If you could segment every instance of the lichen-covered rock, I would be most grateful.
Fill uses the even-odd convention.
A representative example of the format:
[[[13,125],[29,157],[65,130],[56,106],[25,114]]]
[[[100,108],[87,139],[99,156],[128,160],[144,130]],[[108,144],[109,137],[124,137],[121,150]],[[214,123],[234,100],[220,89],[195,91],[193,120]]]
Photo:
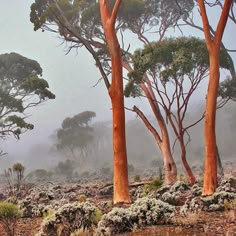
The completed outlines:
[[[89,229],[96,225],[97,223],[97,215],[98,209],[92,204],[87,202],[85,203],[77,203],[67,204],[58,209],[55,213],[48,218],[45,219],[42,225],[41,230],[38,234],[37,236],[49,236],[47,235],[54,236],[70,236],[70,234],[76,230],[81,228],[85,229]]]

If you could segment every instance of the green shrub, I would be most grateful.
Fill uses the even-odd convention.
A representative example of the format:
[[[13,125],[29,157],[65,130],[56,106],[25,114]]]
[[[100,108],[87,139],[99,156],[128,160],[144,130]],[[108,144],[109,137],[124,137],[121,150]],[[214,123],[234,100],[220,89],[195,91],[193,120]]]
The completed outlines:
[[[156,179],[151,182],[151,183],[144,186],[144,193],[147,194],[153,191],[157,190],[163,185],[163,181],[160,179]]]
[[[8,236],[14,236],[15,234],[16,225],[17,219],[21,216],[21,212],[18,207],[17,205],[11,203],[5,202],[0,202],[0,222],[1,222],[4,229]]]

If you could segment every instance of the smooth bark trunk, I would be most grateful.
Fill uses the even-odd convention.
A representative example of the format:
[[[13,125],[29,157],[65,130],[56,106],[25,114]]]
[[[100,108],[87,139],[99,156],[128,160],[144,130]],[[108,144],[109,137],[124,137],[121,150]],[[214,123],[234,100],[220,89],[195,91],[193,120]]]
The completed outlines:
[[[232,0],[225,0],[223,5],[221,14],[217,25],[214,37],[211,35],[209,22],[205,6],[205,2],[202,0],[197,0],[200,10],[206,42],[207,47],[209,52],[210,70],[209,82],[208,86],[208,90],[206,102],[205,127],[204,126],[205,134],[205,165],[204,176],[203,191],[202,196],[211,195],[215,192],[217,185],[217,158],[215,126],[216,112],[216,106],[220,75],[219,66],[219,55],[221,43],[224,31],[228,18],[230,9],[233,2]]]
[[[165,123],[162,123],[160,119],[159,122],[158,121],[161,131],[162,135],[162,139],[156,130],[151,124],[143,113],[135,106],[134,105],[133,109],[141,119],[144,123],[145,125],[152,134],[154,137],[160,150],[161,150],[163,160],[164,168],[164,183],[167,184],[172,184],[176,182],[177,176],[177,169],[171,151],[169,140],[168,132]],[[162,121],[164,122],[163,118]]]
[[[218,93],[219,81],[220,74],[219,73],[219,51],[216,47],[214,50],[213,46],[210,55],[210,73],[208,89],[207,97],[206,102],[205,127],[205,165],[204,178],[203,191],[202,195],[210,195],[214,193],[216,189],[217,185],[217,169],[216,136],[215,129],[216,111],[217,97]]]
[[[192,170],[189,165],[186,158],[186,149],[183,138],[181,138],[179,139],[181,150],[181,156],[182,162],[187,173],[189,179],[189,183],[192,184],[194,184],[196,181],[196,179],[194,175],[193,174]]]
[[[165,184],[172,184],[176,182],[177,176],[177,170],[176,165],[173,159],[172,154],[170,150],[170,147],[169,142],[167,142],[163,141],[163,142],[160,148],[161,148],[162,156],[163,156],[164,168],[165,179],[164,180]]]
[[[114,188],[113,203],[123,202],[128,203],[132,200],[130,200],[128,183],[128,174],[127,157],[126,146],[125,123],[125,118],[124,107],[123,94],[114,96],[112,99],[113,123],[113,159],[114,177],[113,175]]]
[[[100,9],[101,17],[105,35],[108,48],[109,54],[111,58],[112,76],[112,80],[111,85],[109,89],[109,95],[111,99],[112,106],[113,126],[113,174],[114,172],[113,180],[114,186],[113,203],[130,203],[131,201],[129,193],[128,180],[128,169],[127,158],[126,145],[125,122],[124,102],[123,85],[122,62],[121,56],[121,52],[115,29],[115,22],[117,14],[121,1],[117,0],[113,8],[112,13],[110,11],[109,5],[109,1],[100,0]]]

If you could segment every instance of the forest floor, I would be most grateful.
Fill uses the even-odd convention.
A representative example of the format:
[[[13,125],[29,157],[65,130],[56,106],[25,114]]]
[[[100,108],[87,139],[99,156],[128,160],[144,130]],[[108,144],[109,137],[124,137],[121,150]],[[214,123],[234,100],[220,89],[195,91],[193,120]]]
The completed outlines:
[[[231,236],[236,236],[236,208],[228,210],[213,212],[206,212],[200,211],[197,213],[190,213],[185,217],[177,215],[171,220],[170,224],[161,225],[143,228],[131,233],[121,234],[124,236],[176,236],[201,236],[205,235],[210,236],[220,235]],[[42,217],[34,218],[22,218],[18,220],[16,228],[16,236],[35,236],[39,230],[43,219]],[[230,173],[236,180],[236,168],[230,166]],[[3,227],[0,222],[0,236],[8,236],[4,232]],[[110,198],[106,198],[106,200],[112,200],[111,196]],[[86,234],[80,236],[91,236]]]

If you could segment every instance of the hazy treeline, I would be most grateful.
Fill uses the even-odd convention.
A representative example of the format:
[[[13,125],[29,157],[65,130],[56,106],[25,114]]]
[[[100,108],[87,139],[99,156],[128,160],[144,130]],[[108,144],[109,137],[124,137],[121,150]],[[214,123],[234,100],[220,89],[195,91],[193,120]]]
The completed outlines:
[[[95,117],[90,125],[93,129],[93,139],[87,148],[88,154],[82,165],[79,161],[79,154],[72,157],[69,153],[57,150],[55,144],[56,135],[53,133],[50,138],[50,142],[46,143],[36,144],[30,147],[28,152],[24,159],[25,160],[17,160],[26,166],[26,172],[29,173],[33,170],[38,169],[44,169],[57,172],[58,163],[70,160],[76,165],[75,171],[79,174],[87,172],[95,172],[100,173],[103,168],[109,168],[112,172],[112,140],[111,121],[98,121],[99,117]],[[133,166],[138,174],[141,174],[152,167],[152,160],[158,160],[158,164],[162,164],[161,156],[155,141],[150,133],[139,118],[131,120],[127,120],[126,125],[127,144],[128,160],[129,164]],[[236,149],[235,145],[236,131],[236,103],[228,103],[225,107],[217,111],[217,140],[220,152],[223,162],[229,160],[234,160]],[[191,166],[197,166],[202,167],[204,158],[204,136],[203,121],[191,129],[189,134],[191,140],[187,146],[187,158]],[[14,160],[12,158],[2,157],[1,164],[1,172],[13,164]],[[180,151],[177,142],[173,151],[174,159],[179,167],[182,168],[180,157]],[[188,119],[194,119],[200,115],[203,109],[203,106],[197,106],[195,111],[188,115]],[[172,144],[175,142],[173,133],[171,139]],[[178,171],[184,173],[183,168]],[[156,126],[155,122],[152,123]]]

